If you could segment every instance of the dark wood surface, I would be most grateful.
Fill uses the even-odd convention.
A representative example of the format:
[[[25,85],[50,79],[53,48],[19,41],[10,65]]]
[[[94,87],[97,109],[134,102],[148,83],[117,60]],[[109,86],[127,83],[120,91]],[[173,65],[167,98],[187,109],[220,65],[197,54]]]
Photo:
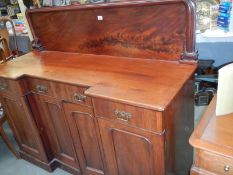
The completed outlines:
[[[98,98],[94,98],[93,101],[93,105],[95,109],[96,118],[97,117],[104,118],[119,122],[124,124],[126,122],[123,120],[118,120],[114,114],[116,109],[120,111],[126,111],[131,113],[133,117],[126,123],[131,126],[135,126],[139,128],[142,128],[147,130],[152,131],[158,134],[163,134],[163,133],[165,129],[163,125],[163,117],[161,112],[154,111],[136,107],[136,106],[127,105],[115,102],[110,102],[107,100],[100,99]]]
[[[213,174],[228,174],[233,175],[232,167],[233,169],[233,139],[232,141],[233,133],[232,129],[233,119],[233,114],[229,114],[224,116],[216,116],[215,112],[216,108],[216,97],[214,97],[212,101],[204,115],[196,128],[193,133],[190,139],[190,143],[196,150],[196,156],[192,170],[192,175]],[[229,171],[224,171],[225,166],[229,165]]]
[[[136,175],[154,175],[156,174],[161,175],[165,173],[164,154],[164,137],[161,135],[155,134],[134,128],[123,124],[117,123],[103,119],[99,118],[97,123],[99,124],[102,143],[103,145],[105,158],[107,162],[107,167],[109,175],[125,175],[129,174]]]
[[[76,156],[75,155],[75,151],[70,132],[69,131],[62,107],[62,105],[60,101],[54,98],[43,95],[36,94],[32,94],[32,96],[29,100],[30,106],[34,105],[33,112],[34,110],[34,116],[36,117],[37,125],[42,136],[42,138],[46,138],[45,143],[45,144],[49,144],[49,150],[46,151],[51,154],[52,154],[51,157],[54,158],[54,157],[72,167],[78,171],[79,171],[79,164]],[[32,102],[31,99],[32,98],[34,98]]]
[[[16,59],[13,61],[0,65],[0,75],[5,78],[14,79],[27,76],[31,77],[35,77],[84,86],[91,87],[84,93],[91,96],[92,96],[115,100],[151,109],[162,111],[164,110],[184,84],[192,75],[196,69],[196,65],[181,64],[178,62],[172,62],[130,58],[106,56],[102,56],[87,54],[80,54],[57,52],[49,52],[33,52]],[[61,61],[57,61],[58,58]]]
[[[27,16],[35,41],[42,45],[43,49],[49,51],[58,51],[84,53],[92,54],[105,55],[132,57],[161,60],[180,60],[181,58],[196,59],[195,46],[194,13],[194,5],[192,1],[180,0],[168,0],[164,1],[161,0],[157,1],[139,1],[117,2],[100,4],[50,8],[27,10]],[[97,20],[98,16],[102,16],[103,20]]]
[[[166,134],[165,133],[166,151],[166,166],[167,172],[174,173],[178,175],[186,174],[189,170],[192,164],[193,160],[193,148],[190,146],[188,141],[190,137],[194,127],[194,97],[193,78],[184,84],[173,100],[168,106],[166,110],[162,114],[164,122],[163,122]]]
[[[37,124],[36,129],[40,130],[40,137],[29,136],[26,141],[32,137],[43,141],[43,148],[48,160],[42,162],[32,158],[33,153],[21,154],[23,158],[50,170],[60,166],[64,169],[77,174],[82,173],[99,175],[104,174],[135,174],[143,172],[149,175],[169,173],[177,173],[181,175],[187,175],[192,157],[192,150],[188,145],[188,138],[193,126],[193,112],[193,90],[190,81],[197,65],[183,64],[177,61],[164,61],[95,55],[44,51],[42,52],[33,52],[0,66],[2,84],[6,83],[8,88],[0,91],[0,95],[15,94],[19,96],[26,96],[29,102],[28,107],[34,113],[29,119],[34,118]],[[117,111],[124,111],[131,114],[129,120],[122,120],[114,113]],[[85,100],[79,102],[75,97],[76,93],[86,96]],[[20,83],[19,89],[15,93],[12,86]],[[142,161],[136,162],[129,168],[128,161],[132,162],[133,159]],[[46,87],[46,90],[37,89],[38,85]],[[36,93],[37,98],[31,98],[31,93]],[[92,103],[94,107],[94,116],[92,117]],[[178,165],[177,161],[182,162],[182,166]],[[57,57],[63,58],[59,63]],[[96,147],[88,146],[94,143]],[[49,162],[54,163],[50,168]],[[140,151],[137,155],[138,146]],[[69,152],[75,150],[74,154]],[[77,162],[75,156],[79,157]],[[81,123],[86,123],[85,127]]]
[[[44,162],[48,163],[48,162],[47,158],[43,149],[42,143],[39,137],[39,133],[36,128],[35,126],[35,122],[33,120],[30,115],[30,109],[27,108],[27,105],[23,97],[18,97],[5,95],[1,94],[0,99],[4,109],[5,114],[6,113],[8,121],[11,127],[16,138],[16,140],[20,148],[20,153],[23,152],[29,154],[33,156],[37,159]]]
[[[80,94],[84,95],[84,93],[88,88],[89,87],[76,86],[63,83],[57,83],[53,81],[50,81],[38,78],[28,78],[26,79],[27,85],[27,91],[31,91],[38,94],[50,96],[51,97],[60,99],[68,101],[72,101],[76,103],[78,102],[74,95],[76,94]],[[92,106],[91,98],[86,96],[85,101],[82,101],[82,104],[84,104],[88,106]],[[45,92],[38,90],[37,87],[39,85],[45,87],[46,87],[47,91]]]
[[[12,124],[15,128],[15,135],[21,147],[20,154],[22,158],[50,171],[59,167],[74,174],[91,175],[187,175],[190,169],[192,156],[192,150],[188,143],[188,138],[193,127],[193,96],[192,79],[196,66],[195,39],[194,35],[195,31],[195,12],[193,2],[188,0],[160,0],[156,1],[133,1],[50,8],[29,10],[27,14],[35,41],[34,46],[37,50],[16,59],[0,65],[0,99],[9,114]],[[97,20],[97,16],[102,16],[104,20]],[[26,132],[29,128],[32,132]]]
[[[80,162],[82,167],[85,174],[91,174],[102,175],[104,174],[104,170],[103,161],[101,155],[100,145],[98,137],[98,128],[96,124],[94,116],[93,109],[89,107],[77,104],[65,102],[63,105],[64,110],[68,124],[69,124],[76,151],[81,159],[82,159]],[[82,145],[82,147],[83,151],[80,151],[80,145]]]

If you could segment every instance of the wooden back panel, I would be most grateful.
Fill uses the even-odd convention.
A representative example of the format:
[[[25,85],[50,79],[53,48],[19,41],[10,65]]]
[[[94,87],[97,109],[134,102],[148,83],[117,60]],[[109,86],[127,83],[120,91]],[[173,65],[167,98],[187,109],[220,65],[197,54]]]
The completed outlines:
[[[37,45],[41,44],[44,50],[82,53],[131,57],[165,60],[180,60],[182,54],[188,56],[184,58],[194,59],[195,55],[194,20],[194,6],[191,0],[158,0],[156,1],[137,1],[119,2],[100,4],[92,4],[80,6],[72,6],[27,10],[27,16],[32,32]]]

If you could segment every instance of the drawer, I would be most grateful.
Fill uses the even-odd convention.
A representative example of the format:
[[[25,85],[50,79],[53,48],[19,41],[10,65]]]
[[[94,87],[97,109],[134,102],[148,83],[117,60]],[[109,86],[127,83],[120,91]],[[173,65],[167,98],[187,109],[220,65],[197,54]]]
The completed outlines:
[[[85,90],[87,90],[87,87],[84,87],[66,84],[52,81],[35,78],[27,78],[27,82],[28,90],[31,91],[36,92],[34,93],[45,95],[72,102],[79,103],[84,104],[82,105],[92,106],[91,99],[91,98],[85,95],[84,94]]]
[[[205,151],[197,151],[197,155],[195,164],[196,164],[197,167],[213,173],[213,174],[224,175],[233,175],[233,159],[227,157],[221,156]]]
[[[24,93],[24,92],[23,88],[20,88],[24,86],[24,82],[21,80],[14,80],[2,78],[0,78],[0,94],[13,95],[23,95]]]
[[[126,124],[144,129],[160,133],[162,133],[164,129],[163,126],[163,122],[162,113],[160,112],[155,111],[142,108],[124,104],[98,98],[93,98],[93,103],[95,114],[96,117],[103,118]]]

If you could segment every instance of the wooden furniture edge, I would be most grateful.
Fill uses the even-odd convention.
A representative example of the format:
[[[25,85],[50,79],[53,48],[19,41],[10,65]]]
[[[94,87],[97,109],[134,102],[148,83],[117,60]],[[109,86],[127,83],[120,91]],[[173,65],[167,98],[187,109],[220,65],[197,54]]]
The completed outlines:
[[[202,143],[201,138],[202,134],[206,128],[211,118],[214,116],[216,103],[216,96],[214,96],[206,111],[205,111],[203,116],[200,120],[194,131],[191,136],[189,140],[189,142],[192,146],[196,147],[200,147],[199,144]]]
[[[229,147],[225,146],[224,145],[224,150],[222,145],[219,145],[215,143],[213,143],[207,140],[205,140],[201,138],[203,133],[208,125],[210,120],[213,118],[211,117],[216,117],[215,114],[217,96],[215,95],[212,100],[210,104],[198,124],[191,136],[189,140],[189,143],[195,148],[201,151],[203,150],[219,155],[226,157],[233,158],[233,149]]]
[[[186,81],[182,87],[176,95],[163,113],[164,126],[165,130],[165,136],[166,148],[169,150],[167,151],[173,154],[176,160],[182,165],[182,161],[187,161],[187,157],[192,157],[191,161],[189,163],[189,167],[185,167],[189,169],[190,169],[193,162],[192,163],[193,157],[193,149],[190,144],[189,146],[188,140],[193,130],[194,126],[194,100],[192,100],[194,95],[193,84],[194,79],[192,78],[191,78],[187,81]],[[165,163],[170,165],[169,169],[175,169],[175,165],[173,160],[168,156],[166,158],[167,163]],[[180,126],[185,126],[185,128],[182,128],[178,126],[172,126],[174,121],[179,122]],[[177,106],[182,106],[181,113],[178,109]],[[171,112],[174,118],[174,119],[169,118],[170,115],[171,117]],[[182,149],[181,149],[185,144],[186,150]],[[176,147],[174,146],[169,146],[174,144],[176,141]],[[191,109],[191,116],[187,111],[187,109],[190,112]],[[175,139],[173,138],[178,138],[176,137],[184,138],[182,139]],[[183,99],[185,96],[186,100],[184,101]]]
[[[25,14],[32,32],[34,48],[40,51],[44,50],[42,45],[40,44],[39,40],[36,36],[32,23],[31,19],[29,16],[30,13],[45,12],[51,11],[70,10],[75,10],[96,9],[105,8],[118,7],[127,7],[131,6],[150,5],[172,4],[175,3],[183,3],[185,7],[187,16],[186,33],[186,39],[184,49],[180,56],[180,61],[185,64],[192,64],[196,63],[197,57],[198,59],[198,54],[196,50],[195,42],[196,38],[195,31],[195,20],[196,22],[195,8],[196,6],[194,1],[192,0],[141,0],[138,0],[134,1],[129,1],[104,3],[88,4],[76,6],[75,5],[71,6],[55,7],[52,8],[50,7],[35,9],[28,9]]]
[[[40,167],[41,168],[49,172],[51,172],[55,170],[56,168],[55,163],[56,162],[52,161],[51,162],[47,164],[43,162],[38,159],[37,159],[26,153],[21,150],[19,152],[21,158],[28,161],[29,162]]]
[[[28,161],[33,164],[38,166],[43,169],[49,172],[53,172],[57,167],[59,167],[64,170],[72,174],[80,174],[81,172],[76,170],[68,165],[57,160],[58,159],[54,159],[49,163],[47,164],[35,158],[24,152],[20,150],[20,157],[23,159]]]
[[[58,83],[63,83],[67,84],[72,85],[83,87],[87,87],[88,89],[83,93],[86,95],[91,97],[102,98],[104,99],[126,104],[143,108],[151,110],[155,110],[161,112],[165,111],[170,103],[176,96],[177,94],[173,96],[166,104],[162,105],[154,105],[137,102],[116,98],[115,98],[101,94],[95,93],[94,90],[96,88],[113,88],[113,89],[115,88],[111,86],[105,87],[107,86],[101,86],[95,85],[97,86],[91,86],[87,84],[72,83],[64,81],[54,78],[48,78],[40,77],[28,74],[24,74],[17,76],[13,77],[3,76],[5,75],[0,75],[0,78],[17,81],[23,80],[25,78],[35,78],[40,79],[57,82]],[[192,77],[196,69],[197,65],[198,64],[191,64],[196,66],[190,74],[186,81],[183,82],[183,84],[181,84],[179,89],[177,89],[177,93],[178,93],[191,77],[192,80]],[[166,61],[164,62],[168,62],[172,64],[184,64],[177,61]],[[155,60],[158,61],[160,60]]]
[[[216,175],[216,174],[205,170],[197,167],[194,165],[193,165],[191,169],[190,175]]]

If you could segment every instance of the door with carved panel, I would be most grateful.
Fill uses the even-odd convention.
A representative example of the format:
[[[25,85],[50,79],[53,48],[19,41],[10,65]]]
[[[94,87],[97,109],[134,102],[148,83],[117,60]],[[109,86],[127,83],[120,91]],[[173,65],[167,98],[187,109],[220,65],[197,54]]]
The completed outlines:
[[[113,122],[102,118],[98,118],[98,122],[100,129],[101,137],[104,151],[104,155],[107,163],[107,168],[110,175],[164,175],[164,145],[163,136],[141,129]]]
[[[91,175],[100,175],[105,174],[104,171],[103,161],[102,161],[100,144],[99,144],[98,140],[99,136],[96,131],[97,131],[95,120],[93,113],[92,108],[87,106],[82,105],[73,103],[63,102],[63,106],[65,113],[71,132],[75,147],[77,154],[78,152],[78,157],[82,159],[83,160],[79,162],[82,167],[84,174]]]
[[[37,94],[32,92],[28,97],[36,122],[41,134],[42,140],[43,138],[44,147],[46,147],[47,156],[51,159],[55,158],[64,163],[74,168],[79,172],[79,164],[74,147],[72,139],[67,122],[65,118],[64,111],[62,107],[62,104],[60,100],[49,96]]]

